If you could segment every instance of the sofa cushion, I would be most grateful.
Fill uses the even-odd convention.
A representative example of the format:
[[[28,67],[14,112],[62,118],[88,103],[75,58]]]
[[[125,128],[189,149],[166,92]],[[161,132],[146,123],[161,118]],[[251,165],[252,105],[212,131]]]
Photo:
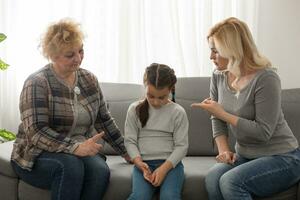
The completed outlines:
[[[300,88],[296,89],[284,89],[282,92],[282,107],[284,115],[285,118],[291,129],[298,140],[299,143],[300,141],[300,95]]]
[[[209,91],[210,77],[203,77],[200,79],[196,77],[190,77],[188,78],[178,78],[176,86],[176,102],[182,106],[186,111],[189,121],[189,144],[188,155],[216,155],[216,150],[215,152],[213,146],[212,131],[210,117],[209,113],[201,109],[197,108],[191,108],[191,104],[196,102],[200,102],[209,97]]]
[[[183,189],[183,199],[194,200],[203,199],[207,199],[207,194],[205,189],[204,180],[205,176],[210,168],[215,162],[214,157],[204,157],[186,157],[183,161],[185,173],[185,181]],[[120,200],[126,199],[129,195],[131,191],[131,176],[133,168],[133,165],[126,164],[123,159],[119,156],[108,156],[107,162],[111,170],[111,174],[110,183],[104,199],[109,199]]]
[[[124,127],[127,111],[130,104],[142,98],[144,94],[144,88],[142,85],[136,84],[123,83],[123,84],[103,82],[104,83],[100,83],[100,86],[103,92],[104,97],[107,103],[107,106],[111,114],[120,130],[122,135],[124,135]],[[107,155],[114,155],[118,154],[111,148],[111,146],[106,143],[104,143],[103,153]]]

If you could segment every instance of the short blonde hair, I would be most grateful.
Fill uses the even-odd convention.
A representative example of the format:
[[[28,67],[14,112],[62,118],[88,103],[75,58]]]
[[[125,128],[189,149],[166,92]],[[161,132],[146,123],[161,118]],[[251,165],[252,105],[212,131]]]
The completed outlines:
[[[244,67],[251,70],[261,69],[271,67],[271,62],[264,56],[259,53],[247,24],[236,18],[232,17],[224,20],[218,23],[212,27],[206,39],[212,38],[215,45],[215,47],[222,57],[229,59],[229,62],[227,68],[237,76],[240,77],[240,66]]]
[[[66,18],[50,25],[44,35],[42,36],[40,45],[42,49],[42,53],[46,59],[53,59],[53,57],[58,55],[62,53],[64,51],[68,49],[82,45],[84,37],[84,35],[80,28],[80,24],[68,18]]]

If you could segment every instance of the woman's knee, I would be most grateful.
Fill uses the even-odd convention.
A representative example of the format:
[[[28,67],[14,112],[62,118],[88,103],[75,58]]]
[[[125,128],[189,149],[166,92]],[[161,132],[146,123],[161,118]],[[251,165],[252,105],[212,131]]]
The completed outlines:
[[[228,172],[226,173],[220,177],[219,184],[220,189],[223,195],[227,194],[226,193],[230,194],[238,188],[236,187],[241,187],[243,183],[241,182],[241,178],[238,174],[230,172]]]
[[[100,157],[96,156],[94,157],[86,158],[84,159],[85,171],[85,175],[89,176],[90,175],[99,179],[105,180],[108,181],[110,177],[110,170],[106,162]]]
[[[58,173],[65,178],[78,182],[82,182],[84,174],[84,166],[82,162],[77,156],[73,155],[66,154],[62,154],[57,157],[56,162],[58,162],[57,168],[56,169],[56,173]]]

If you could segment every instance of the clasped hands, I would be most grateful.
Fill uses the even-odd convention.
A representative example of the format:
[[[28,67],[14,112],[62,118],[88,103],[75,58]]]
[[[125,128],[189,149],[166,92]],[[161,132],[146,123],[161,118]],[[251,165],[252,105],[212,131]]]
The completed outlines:
[[[229,164],[234,164],[234,163],[237,159],[236,154],[230,151],[226,151],[219,153],[216,157],[217,162]]]
[[[157,187],[161,185],[165,177],[168,172],[168,170],[164,168],[164,165],[162,165],[156,169],[152,172],[149,167],[148,164],[142,161],[141,157],[136,157],[133,161],[135,165],[138,169],[142,171],[144,178],[154,186]]]

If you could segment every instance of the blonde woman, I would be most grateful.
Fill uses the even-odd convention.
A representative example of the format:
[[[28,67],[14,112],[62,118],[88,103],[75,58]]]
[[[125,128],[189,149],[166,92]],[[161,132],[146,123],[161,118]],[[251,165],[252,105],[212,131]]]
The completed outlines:
[[[207,38],[211,51],[211,59],[217,67],[211,79],[210,97],[199,103],[192,104],[195,107],[199,107],[211,113],[212,117],[213,136],[219,152],[216,158],[218,162],[209,172],[206,178],[206,186],[210,200],[250,200],[255,196],[264,197],[285,190],[300,180],[300,153],[297,140],[294,136],[285,119],[281,107],[281,91],[280,78],[272,68],[269,60],[260,54],[257,49],[247,25],[243,22],[236,18],[229,18],[213,26]],[[229,148],[228,140],[228,133],[232,134],[236,139],[235,151]]]

